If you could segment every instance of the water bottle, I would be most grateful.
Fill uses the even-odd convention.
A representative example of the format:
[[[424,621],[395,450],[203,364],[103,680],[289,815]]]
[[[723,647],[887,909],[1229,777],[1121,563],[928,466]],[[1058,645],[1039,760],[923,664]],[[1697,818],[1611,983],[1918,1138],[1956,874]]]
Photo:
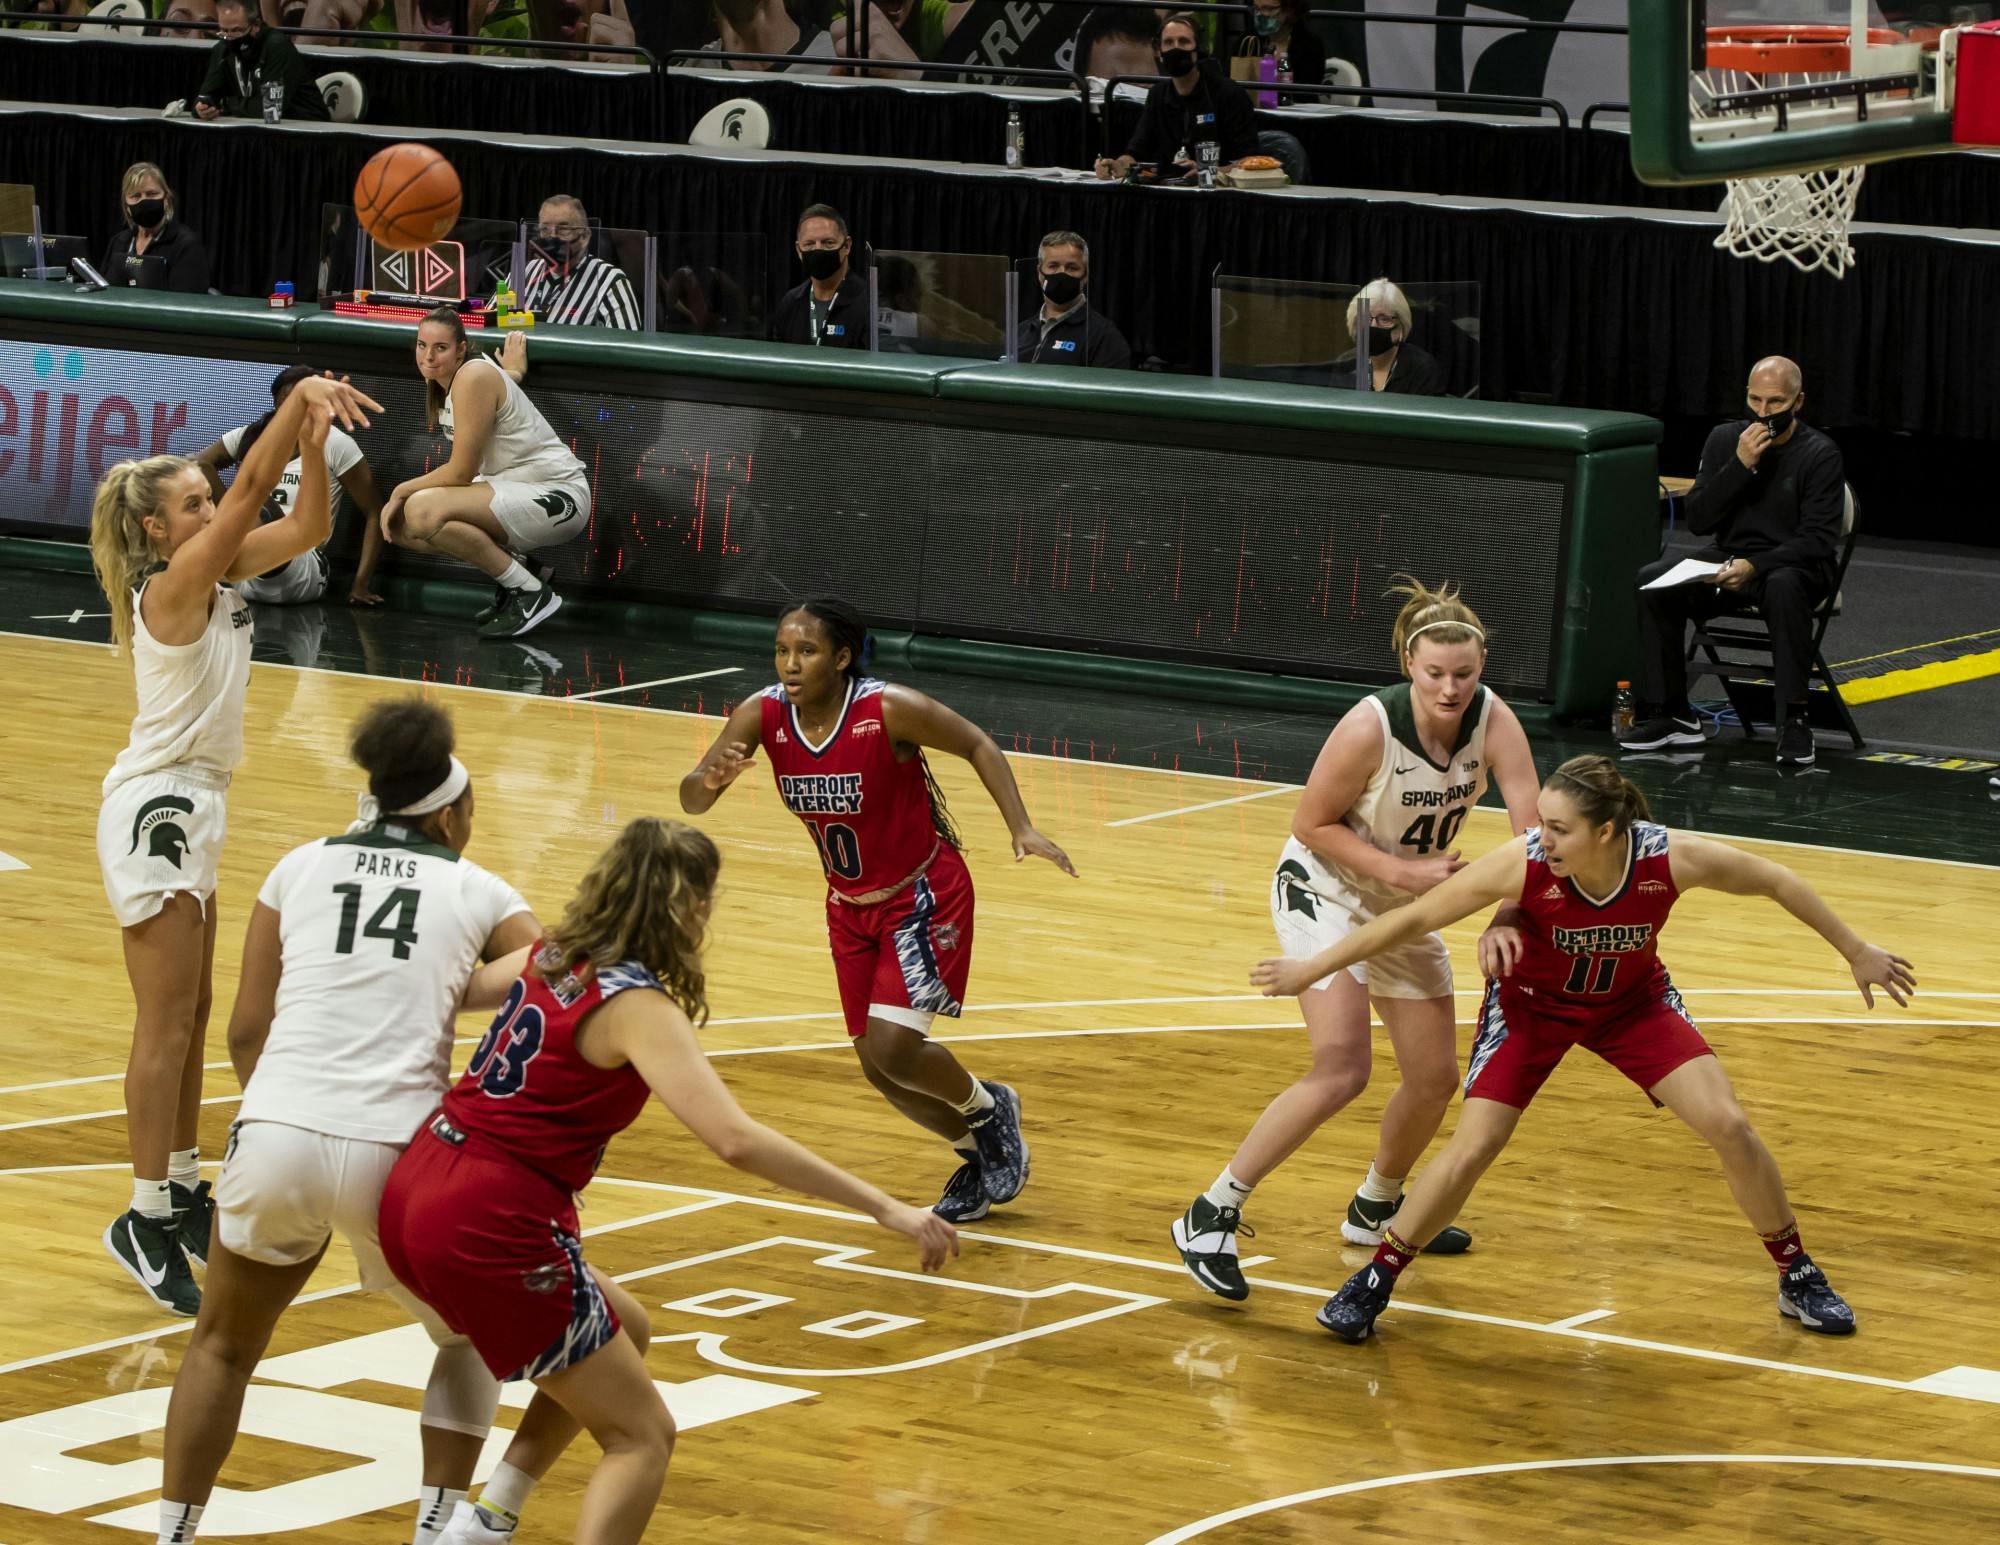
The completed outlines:
[[[262,107],[264,121],[269,124],[281,123],[283,119],[286,90],[282,80],[264,80],[262,84]]]
[[[1611,729],[1614,737],[1628,734],[1634,727],[1636,720],[1636,700],[1629,681],[1620,680],[1617,684],[1612,702],[1611,719]]]
[[[1019,108],[1010,105],[1007,118],[1005,138],[1005,165],[1011,169],[1020,169],[1025,165],[1024,148],[1024,130]]]
[[[1198,187],[1211,189],[1216,186],[1220,155],[1220,145],[1214,140],[1201,141],[1197,148]]]
[[[1278,57],[1266,54],[1259,57],[1257,61],[1258,79],[1265,84],[1274,83],[1278,80],[1281,66]],[[1279,104],[1276,92],[1263,91],[1256,94],[1255,101],[1257,106],[1268,109],[1276,108]]]

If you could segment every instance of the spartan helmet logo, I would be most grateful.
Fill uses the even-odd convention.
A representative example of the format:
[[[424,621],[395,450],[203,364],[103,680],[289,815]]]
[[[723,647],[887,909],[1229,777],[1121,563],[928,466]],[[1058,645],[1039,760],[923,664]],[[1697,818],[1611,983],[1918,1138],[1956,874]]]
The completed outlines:
[[[182,855],[189,850],[188,838],[176,815],[192,816],[195,807],[190,800],[177,796],[163,796],[148,801],[135,816],[129,853],[135,853],[143,836],[148,842],[148,857],[163,858],[179,869]]]
[[[561,524],[577,517],[580,512],[575,499],[564,490],[553,489],[536,497],[535,503],[547,513],[553,523]]]
[[[744,136],[743,121],[747,113],[744,108],[738,107],[728,111],[723,120],[720,131],[723,139],[740,141]]]

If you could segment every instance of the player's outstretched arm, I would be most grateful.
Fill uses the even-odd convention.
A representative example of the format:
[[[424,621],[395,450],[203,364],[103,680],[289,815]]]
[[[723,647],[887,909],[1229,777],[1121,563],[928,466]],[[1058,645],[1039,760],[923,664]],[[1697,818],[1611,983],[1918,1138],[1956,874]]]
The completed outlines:
[[[307,408],[298,433],[300,485],[291,509],[282,518],[257,527],[243,539],[225,577],[234,580],[250,578],[280,566],[326,542],[331,534],[330,476],[325,457],[326,438],[332,420],[329,410],[321,403]]]
[[[1677,889],[1710,888],[1730,894],[1768,897],[1824,938],[1848,963],[1859,991],[1870,1008],[1874,1006],[1873,988],[1880,986],[1897,1005],[1904,1005],[1917,984],[1909,961],[1860,938],[1802,878],[1784,866],[1721,842],[1675,831],[1668,852]]]
[[[929,696],[904,686],[888,686],[883,693],[884,724],[894,740],[956,755],[971,763],[1007,824],[1016,861],[1032,855],[1048,860],[1073,877],[1078,872],[1064,851],[1034,827],[1005,755],[983,729]]]
[[[241,1086],[247,1086],[261,1056],[275,1013],[275,999],[282,968],[280,912],[260,901],[255,904],[247,927],[238,989],[228,1028],[228,1051]]]
[[[660,1101],[724,1162],[776,1184],[864,1212],[881,1225],[906,1235],[917,1243],[924,1271],[934,1271],[959,1252],[956,1231],[937,1215],[900,1202],[745,1114],[704,1055],[686,1015],[662,993],[628,990],[589,1016],[579,1040],[579,1050],[592,1064],[634,1066]]]
[[[736,705],[722,731],[695,768],[684,776],[679,787],[680,804],[685,813],[700,814],[711,808],[731,784],[749,768],[761,743],[762,711],[760,697],[753,696]]]
[[[1488,762],[1506,808],[1513,831],[1517,836],[1538,823],[1539,782],[1526,734],[1510,707],[1496,695],[1490,697],[1490,715],[1486,741]],[[1498,978],[1510,975],[1519,961],[1525,941],[1521,929],[1526,917],[1517,900],[1510,897],[1499,906],[1477,945],[1478,962],[1484,977]]]
[[[1526,871],[1525,840],[1517,838],[1462,869],[1409,904],[1390,911],[1309,960],[1265,959],[1252,968],[1251,981],[1268,996],[1295,996],[1320,978],[1353,966],[1385,950],[1455,923],[1490,904],[1519,897]]]

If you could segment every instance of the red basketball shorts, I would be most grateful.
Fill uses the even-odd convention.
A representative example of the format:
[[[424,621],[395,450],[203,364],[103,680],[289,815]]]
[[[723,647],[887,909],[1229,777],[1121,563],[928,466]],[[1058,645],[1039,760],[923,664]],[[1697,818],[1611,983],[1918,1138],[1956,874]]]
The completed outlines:
[[[540,1378],[582,1361],[618,1334],[618,1319],[582,1259],[573,1197],[548,1177],[510,1159],[436,1135],[437,1116],[418,1133],[391,1172],[384,1190],[379,1223],[382,1251],[397,1279],[433,1307],[450,1328],[468,1338],[493,1374],[503,1380]]]
[[[968,980],[974,927],[974,892],[970,874],[958,850],[941,844],[929,870],[885,901],[863,906],[827,899],[828,933],[848,1035],[860,1038],[873,1008],[880,1017],[926,1032],[933,1015],[959,1016]]]
[[[1683,1064],[1712,1052],[1687,1013],[1663,968],[1640,992],[1618,1002],[1602,1017],[1571,1019],[1550,1014],[1529,994],[1490,980],[1482,1004],[1464,1085],[1467,1098],[1483,1098],[1524,1110],[1573,1045],[1597,1054],[1647,1092]]]

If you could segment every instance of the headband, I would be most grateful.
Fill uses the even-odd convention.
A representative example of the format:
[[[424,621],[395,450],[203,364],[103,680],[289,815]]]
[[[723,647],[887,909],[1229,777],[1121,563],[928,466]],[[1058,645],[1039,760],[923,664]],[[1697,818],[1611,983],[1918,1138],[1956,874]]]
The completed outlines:
[[[1472,623],[1454,619],[1440,619],[1412,630],[1406,635],[1405,644],[1406,650],[1418,635],[1435,628],[1452,627],[1462,628],[1472,633],[1484,644],[1486,636],[1479,627]]]
[[[469,772],[456,755],[448,757],[448,767],[439,782],[422,796],[397,808],[384,811],[374,793],[365,791],[357,797],[356,820],[348,829],[350,833],[360,831],[391,817],[422,817],[457,802],[469,785]]]

